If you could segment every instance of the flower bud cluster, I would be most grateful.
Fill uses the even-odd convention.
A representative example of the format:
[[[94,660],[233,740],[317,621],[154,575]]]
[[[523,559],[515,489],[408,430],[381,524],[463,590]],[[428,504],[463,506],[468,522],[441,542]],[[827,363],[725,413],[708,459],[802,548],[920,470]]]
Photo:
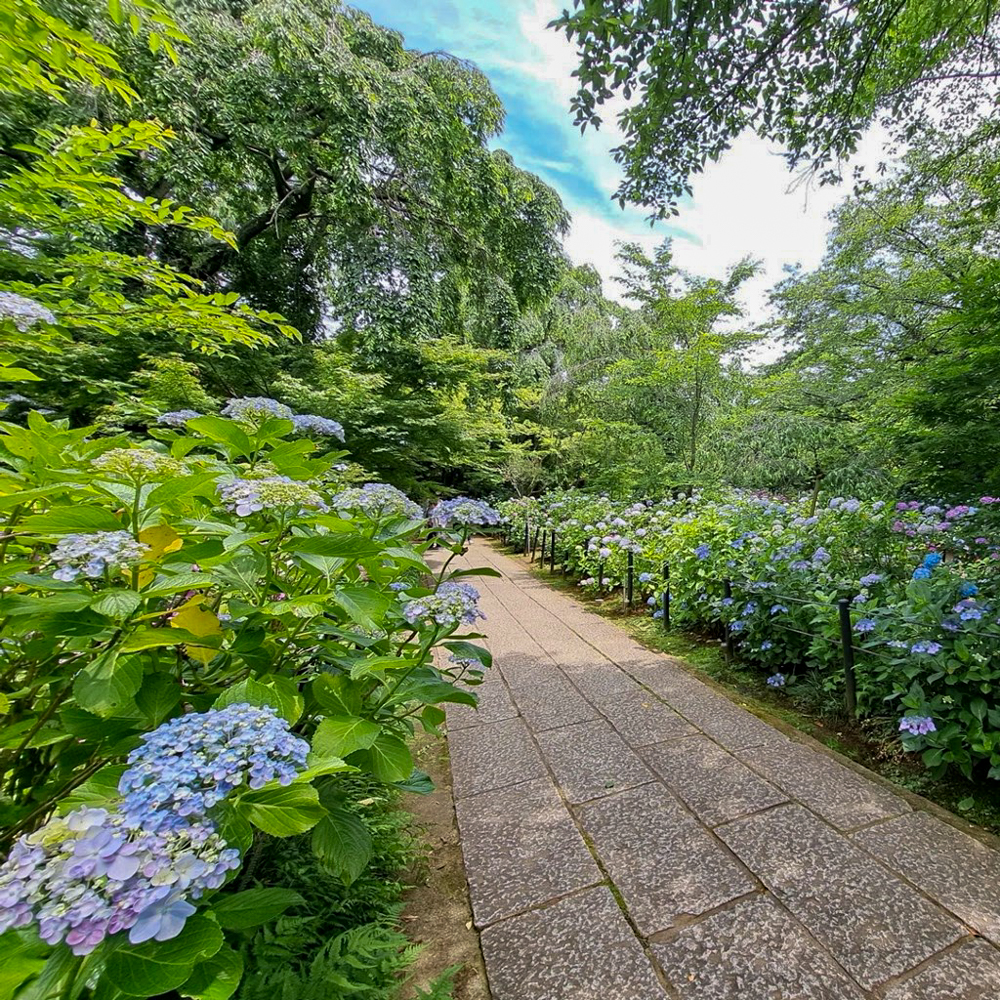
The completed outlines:
[[[294,480],[286,476],[273,476],[257,479],[237,479],[218,485],[218,491],[225,507],[232,512],[242,517],[265,510],[283,510],[291,508],[302,514],[310,508],[324,512],[329,509],[320,494],[306,483]]]
[[[339,510],[359,511],[372,518],[392,516],[405,516],[411,518],[419,518],[423,515],[421,508],[398,489],[390,485],[382,483],[368,483],[361,487],[354,487],[343,490],[331,499],[331,506]]]
[[[222,415],[243,423],[258,423],[263,419],[272,417],[291,420],[294,414],[291,408],[269,397],[239,397],[229,399],[221,411]]]
[[[189,409],[180,409],[182,410],[164,412],[157,417],[157,423],[164,426],[179,428],[184,427],[189,420],[202,416],[200,412]]]
[[[115,448],[105,452],[93,460],[92,464],[96,469],[135,481],[167,478],[182,473],[184,468],[182,464],[171,457],[146,448]]]
[[[291,418],[296,430],[301,433],[313,433],[320,436],[333,437],[343,442],[345,438],[343,426],[337,421],[314,414],[294,414]]]

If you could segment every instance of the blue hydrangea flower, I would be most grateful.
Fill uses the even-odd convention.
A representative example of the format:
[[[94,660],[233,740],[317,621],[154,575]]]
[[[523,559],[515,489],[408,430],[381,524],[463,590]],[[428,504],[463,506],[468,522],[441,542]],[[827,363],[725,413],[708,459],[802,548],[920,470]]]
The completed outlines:
[[[782,604],[775,604],[771,606],[769,613],[773,616],[781,613],[788,613],[788,607]]]
[[[773,688],[780,688],[786,686],[786,675],[779,673],[777,673],[769,677],[768,676],[766,683]]]
[[[239,397],[229,399],[221,411],[222,415],[242,423],[256,424],[266,418],[271,417],[292,420],[294,416],[292,409],[286,405],[268,397]]]
[[[300,433],[312,433],[320,436],[333,437],[343,442],[345,438],[343,426],[335,420],[312,414],[294,414],[291,418],[296,431]]]
[[[921,566],[913,571],[912,578],[915,580],[920,580],[929,579],[931,576],[931,569],[925,566]]]
[[[184,427],[189,420],[202,416],[200,412],[189,409],[180,409],[182,410],[164,412],[157,417],[157,423],[169,427],[180,428]]]
[[[899,724],[899,731],[907,733],[912,736],[921,736],[936,731],[937,728],[932,718],[927,716],[922,716],[912,715],[901,718]]]
[[[707,543],[703,543],[694,548],[694,553],[698,559],[703,560],[709,557],[710,553],[710,547]]]
[[[737,620],[732,622],[729,627],[731,632],[736,633],[742,632],[746,626],[746,622],[741,620]]]
[[[134,566],[140,562],[149,548],[143,543],[135,540],[128,531],[117,531],[69,534],[60,539],[50,557],[58,566],[52,577],[68,583],[81,575],[91,579],[101,577],[106,570]]]
[[[128,767],[120,779],[119,792],[123,795],[122,811],[150,830],[177,829],[202,816],[235,789],[244,786],[257,790],[273,780],[287,786],[305,766],[309,745],[291,733],[286,722],[269,707],[236,704],[202,713],[191,713],[168,721],[153,732],[143,735],[143,745],[128,755]]]
[[[654,579],[654,575],[648,572],[644,572],[639,574],[638,579],[641,584],[651,583]]]
[[[874,619],[865,618],[859,620],[854,627],[857,632],[861,634],[866,634],[872,632],[877,627],[877,623]]]
[[[938,552],[931,552],[926,555],[923,561],[923,565],[928,568],[932,568],[938,565],[942,560],[942,555]]]
[[[332,497],[330,503],[334,509],[348,511],[358,511],[373,519],[384,517],[403,516],[410,518],[421,518],[423,513],[420,507],[399,490],[391,485],[382,483],[368,483],[361,487],[352,487],[344,490]]]
[[[960,619],[964,621],[979,620],[983,618],[985,613],[985,609],[981,607],[975,599],[970,597],[962,600],[955,605],[953,611],[958,614]]]
[[[443,528],[449,528],[455,526],[494,526],[499,524],[501,519],[498,511],[484,501],[464,496],[439,501],[429,512],[429,519],[432,525]]]
[[[664,618],[663,609],[658,609],[653,612],[652,617],[654,620],[658,620]]]
[[[446,628],[454,628],[460,623],[473,624],[477,619],[486,617],[478,608],[479,592],[470,584],[450,581],[441,584],[433,594],[407,602],[403,608],[403,618],[411,624],[429,621]]]
[[[914,654],[936,655],[942,648],[941,644],[928,640],[922,640],[912,645],[910,651]]]
[[[860,579],[861,586],[866,587],[872,586],[881,582],[884,578],[883,574],[877,573],[873,573],[865,576]]]
[[[960,585],[959,592],[962,597],[974,597],[979,591],[978,585],[970,581],[965,581]]]
[[[774,644],[771,640],[764,640],[760,646],[760,651],[766,651],[772,649]]]

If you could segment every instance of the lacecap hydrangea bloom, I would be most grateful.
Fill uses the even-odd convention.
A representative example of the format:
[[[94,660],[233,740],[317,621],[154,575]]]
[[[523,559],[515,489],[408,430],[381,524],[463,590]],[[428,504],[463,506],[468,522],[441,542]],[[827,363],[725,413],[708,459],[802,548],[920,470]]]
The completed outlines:
[[[56,324],[56,317],[50,310],[31,298],[11,292],[0,292],[0,319],[6,318],[11,320],[20,332],[25,332],[39,322],[50,324]]]
[[[434,526],[445,528],[456,526],[494,526],[500,524],[502,515],[485,501],[463,496],[440,501],[434,505],[429,514],[430,521]]]
[[[37,921],[40,938],[52,946],[64,941],[76,955],[89,954],[106,936],[127,930],[133,944],[152,939],[164,941],[177,935],[196,908],[187,901],[223,884],[227,872],[240,866],[240,856],[207,824],[192,824],[178,831],[155,832],[142,827],[127,815],[98,808],[85,807],[49,821],[42,828],[18,840],[0,870],[0,932]]]
[[[50,557],[58,567],[52,575],[56,580],[71,582],[81,575],[92,579],[101,577],[107,569],[133,566],[140,562],[148,550],[146,545],[134,539],[128,531],[117,531],[69,534],[60,539]]]
[[[265,418],[270,417],[292,420],[294,416],[292,409],[286,405],[268,397],[238,397],[229,399],[221,411],[222,415],[237,421],[245,423],[258,423]]]
[[[115,448],[103,453],[92,461],[92,465],[99,470],[137,481],[174,476],[183,472],[183,464],[167,455],[145,448]]]
[[[441,584],[433,594],[409,601],[403,606],[403,617],[411,624],[430,621],[446,628],[452,628],[461,623],[472,624],[479,618],[486,618],[478,608],[479,592],[472,586],[466,583],[449,581]]]
[[[331,506],[338,510],[359,511],[373,518],[392,516],[405,516],[411,518],[420,518],[423,512],[419,506],[398,489],[388,484],[380,483],[369,483],[359,487],[353,487],[343,490],[331,499]]]
[[[305,766],[309,745],[291,733],[287,724],[272,708],[237,704],[174,718],[143,738],[143,745],[129,754],[128,766],[119,783],[123,810],[152,830],[181,828],[193,818],[202,817],[233,790],[244,785],[256,790],[273,780],[287,786]]]
[[[296,431],[303,433],[311,433],[321,436],[333,437],[343,442],[345,438],[343,426],[335,420],[312,414],[294,414],[291,418]]]
[[[157,418],[157,423],[164,426],[179,428],[184,427],[189,420],[203,416],[197,411],[189,409],[182,409],[175,411],[170,411],[160,414]]]
[[[899,731],[907,733],[912,736],[921,736],[936,731],[937,727],[931,717],[911,715],[901,718],[899,724]]]
[[[303,512],[309,508],[323,512],[329,509],[321,495],[306,483],[294,480],[286,476],[272,476],[258,479],[237,479],[219,484],[217,489],[223,504],[228,509],[242,518],[264,510],[281,510],[292,509]]]

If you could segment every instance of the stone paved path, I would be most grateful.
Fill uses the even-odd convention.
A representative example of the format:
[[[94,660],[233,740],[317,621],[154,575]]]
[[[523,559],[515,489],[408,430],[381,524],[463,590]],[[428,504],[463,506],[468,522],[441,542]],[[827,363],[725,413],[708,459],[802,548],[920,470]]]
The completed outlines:
[[[479,712],[459,706],[449,712],[448,726],[456,805],[471,896],[494,1000],[958,1000],[1000,1000],[1000,854],[812,745],[793,741],[660,655],[647,651],[614,626],[536,580],[521,563],[477,542],[467,558],[468,565],[493,565],[504,578],[477,578],[495,667],[483,685]]]

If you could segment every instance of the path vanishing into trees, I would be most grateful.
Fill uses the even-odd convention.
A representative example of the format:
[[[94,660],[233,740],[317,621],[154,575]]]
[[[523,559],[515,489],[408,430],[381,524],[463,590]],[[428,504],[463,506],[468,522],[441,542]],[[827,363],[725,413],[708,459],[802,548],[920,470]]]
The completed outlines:
[[[478,578],[489,648],[495,658],[476,711],[460,706],[449,711],[448,729],[456,808],[473,908],[494,1000],[857,1000],[998,1000],[1000,987],[1000,852],[949,824],[921,803],[805,738],[792,740],[662,655],[649,651],[608,622],[536,579],[522,563],[476,541],[464,563],[496,567],[503,578]]]

